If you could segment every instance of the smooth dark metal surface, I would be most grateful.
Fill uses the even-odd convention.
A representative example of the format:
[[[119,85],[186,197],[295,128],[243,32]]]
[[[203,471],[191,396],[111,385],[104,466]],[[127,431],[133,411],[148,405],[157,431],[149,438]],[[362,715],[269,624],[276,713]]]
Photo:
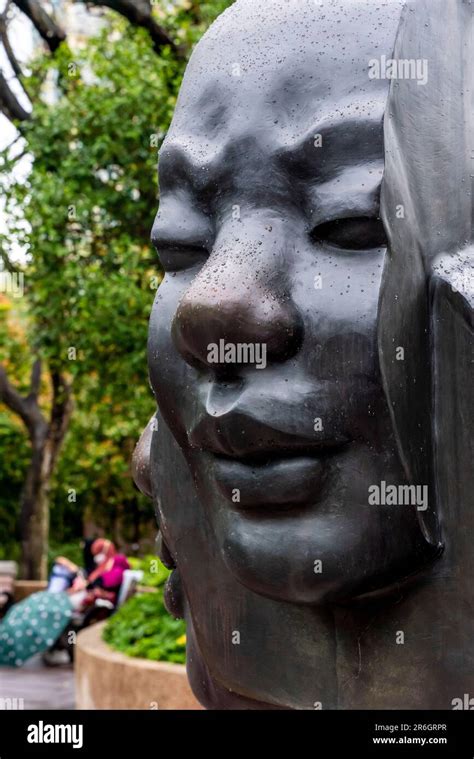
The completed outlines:
[[[473,618],[472,348],[472,41],[473,7],[462,0],[237,1],[211,28],[197,48],[188,67],[170,131],[160,153],[160,209],[152,232],[166,275],[158,291],[150,322],[149,371],[160,411],[157,431],[147,431],[137,456],[140,483],[155,499],[166,560],[176,565],[168,591],[168,606],[188,622],[188,672],[197,697],[209,708],[453,708],[453,700],[474,689]],[[383,69],[389,59],[409,62],[396,79],[369,76],[376,60]],[[383,501],[389,486],[396,490],[395,502],[373,503],[374,488]]]

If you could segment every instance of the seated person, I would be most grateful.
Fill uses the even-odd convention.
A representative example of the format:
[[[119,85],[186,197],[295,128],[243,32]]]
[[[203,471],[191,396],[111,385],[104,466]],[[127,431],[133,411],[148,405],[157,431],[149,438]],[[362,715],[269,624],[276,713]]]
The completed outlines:
[[[65,591],[72,587],[74,581],[79,574],[86,578],[96,567],[92,551],[92,547],[96,541],[95,539],[85,539],[83,546],[83,569],[66,557],[62,556],[58,556],[55,560],[50,576],[47,590],[52,593]]]
[[[114,544],[109,540],[100,538],[94,541],[91,546],[91,553],[96,567],[86,578],[78,573],[71,586],[72,593],[84,593],[82,605],[82,609],[94,603],[96,599],[102,599],[110,601],[115,605],[125,570],[130,568],[126,557],[122,554],[117,554]]]
[[[67,589],[59,590],[48,590],[33,594],[19,603],[13,605],[0,624],[0,666],[18,666],[35,654],[47,651],[61,635],[70,623],[74,611],[85,611],[94,604],[97,599],[105,599],[115,605],[125,569],[130,568],[125,556],[117,553],[113,543],[105,539],[96,539],[91,545],[91,554],[94,558],[95,568],[86,578],[75,565],[59,564],[66,567],[73,578]]]

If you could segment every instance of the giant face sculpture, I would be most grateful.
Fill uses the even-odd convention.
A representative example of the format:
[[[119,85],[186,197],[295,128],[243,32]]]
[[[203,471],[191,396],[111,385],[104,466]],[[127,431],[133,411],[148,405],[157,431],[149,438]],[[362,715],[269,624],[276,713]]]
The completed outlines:
[[[454,82],[433,46],[444,34],[459,37],[469,11],[453,0],[448,31],[440,3],[356,0],[344,3],[240,0],[216,22],[195,51],[186,73],[171,128],[160,152],[160,207],[152,234],[166,275],[156,297],[150,324],[149,369],[160,412],[157,430],[150,426],[137,452],[138,481],[156,500],[164,557],[175,569],[168,591],[169,608],[187,617],[189,637],[188,669],[193,687],[205,705],[241,708],[281,707],[410,706],[395,689],[384,702],[376,680],[341,694],[340,679],[351,673],[352,646],[359,645],[367,616],[382,619],[373,661],[385,658],[382,642],[401,622],[393,617],[393,594],[413,594],[437,568],[442,550],[433,418],[430,283],[435,255],[457,251],[469,241],[468,191],[456,204],[456,219],[437,208],[433,182],[421,187],[430,174],[430,162],[419,168],[435,139],[433,89],[441,100]],[[382,68],[397,52],[409,61],[422,36],[429,53],[396,82]],[[451,101],[452,130],[438,140],[451,164],[455,121],[463,123],[464,100]],[[464,157],[452,186],[466,174]],[[456,231],[445,230],[444,216]]]

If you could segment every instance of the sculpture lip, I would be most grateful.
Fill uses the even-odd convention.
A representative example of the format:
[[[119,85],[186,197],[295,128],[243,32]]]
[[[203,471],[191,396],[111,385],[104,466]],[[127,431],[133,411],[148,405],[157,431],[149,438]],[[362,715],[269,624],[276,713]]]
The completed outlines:
[[[325,492],[326,475],[331,471],[331,459],[347,446],[350,441],[341,435],[328,438],[310,439],[289,434],[275,427],[257,423],[255,419],[240,415],[237,422],[235,415],[228,418],[204,418],[188,437],[191,448],[200,450],[215,486],[236,512],[246,513],[250,517],[259,513],[267,516],[291,513],[296,508],[306,507],[319,501]],[[245,444],[241,441],[243,432],[248,434]]]
[[[294,415],[289,415],[280,424],[276,420],[270,425],[244,414],[230,413],[222,417],[211,417],[207,414],[188,433],[188,442],[191,449],[206,452],[225,459],[237,461],[243,464],[258,466],[278,460],[286,460],[298,457],[318,457],[347,445],[350,441],[349,437],[339,431],[328,437],[320,432],[313,435],[297,435],[285,429],[289,418],[294,422]]]
[[[247,452],[223,453],[219,451],[208,449],[205,451],[211,454],[218,460],[224,462],[233,462],[253,468],[261,468],[270,465],[295,460],[323,458],[325,453],[334,452],[347,444],[334,441],[326,441],[325,443],[311,448],[307,446],[297,446],[293,448],[276,448],[264,450],[260,449]]]
[[[213,455],[212,466],[213,478],[220,493],[238,510],[262,510],[268,513],[273,509],[280,511],[310,504],[319,499],[323,489],[327,467],[327,459],[322,455],[317,456],[285,451],[276,457],[274,451],[269,458],[264,455],[236,458],[219,455]]]

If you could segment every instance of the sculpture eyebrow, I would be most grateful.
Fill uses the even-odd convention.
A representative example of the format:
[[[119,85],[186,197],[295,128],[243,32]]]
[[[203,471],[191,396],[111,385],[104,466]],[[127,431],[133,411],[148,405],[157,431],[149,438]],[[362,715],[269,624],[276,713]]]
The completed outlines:
[[[200,193],[205,193],[215,182],[220,173],[219,168],[220,158],[201,164],[197,163],[186,150],[180,144],[170,144],[160,154],[158,169],[160,184],[160,192],[183,184]]]
[[[320,123],[293,142],[277,151],[277,159],[280,166],[288,173],[297,173],[304,178],[306,175],[318,183],[326,182],[339,172],[341,164],[341,153],[344,157],[343,164],[347,166],[368,162],[383,156],[384,144],[382,118],[354,116],[350,119],[346,118]]]
[[[383,112],[369,116],[353,114],[351,118],[338,117],[317,122],[313,128],[309,128],[304,134],[288,144],[277,143],[271,157],[275,166],[280,170],[284,170],[290,177],[296,174],[303,178],[307,175],[312,181],[325,182],[336,174],[341,162],[341,153],[343,153],[345,166],[372,160],[383,155]],[[211,160],[201,163],[196,162],[186,148],[178,142],[172,143],[164,147],[160,155],[159,165],[160,187],[162,191],[172,190],[181,185],[187,186],[204,199],[223,181],[228,181],[226,158],[229,152],[239,150],[235,142],[214,153]],[[321,147],[317,147],[315,143],[317,137],[321,137]]]

